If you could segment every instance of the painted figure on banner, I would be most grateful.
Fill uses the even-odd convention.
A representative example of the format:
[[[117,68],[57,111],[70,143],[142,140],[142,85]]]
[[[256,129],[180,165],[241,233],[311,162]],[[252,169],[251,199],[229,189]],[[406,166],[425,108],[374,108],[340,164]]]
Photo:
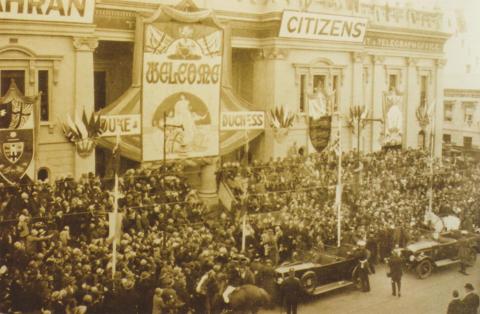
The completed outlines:
[[[192,94],[185,92],[173,94],[169,97],[159,106],[154,114],[152,124],[157,127],[157,135],[163,140],[163,113],[167,111],[166,126],[166,148],[167,153],[180,153],[201,151],[205,149],[208,144],[208,129],[210,126],[210,115],[207,107],[199,98]],[[163,141],[158,141],[158,143],[162,143]]]
[[[183,137],[181,145],[185,147],[202,147],[202,141],[199,135],[196,123],[206,118],[208,113],[200,115],[191,109],[190,101],[186,98],[184,94],[181,94],[179,100],[175,104],[174,115],[171,119],[173,124],[181,126],[182,130]],[[167,119],[167,123],[169,122]]]
[[[384,107],[383,105],[385,120],[384,146],[392,146],[401,145],[402,139],[403,118],[402,109],[403,96],[392,86],[387,94],[387,92],[384,93]]]

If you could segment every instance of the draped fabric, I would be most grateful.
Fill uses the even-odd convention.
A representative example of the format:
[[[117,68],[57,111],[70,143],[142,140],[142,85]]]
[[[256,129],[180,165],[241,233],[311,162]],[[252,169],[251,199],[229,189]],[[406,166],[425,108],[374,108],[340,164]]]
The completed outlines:
[[[115,101],[105,108],[98,113],[104,115],[135,114],[140,114],[141,89],[138,87],[130,87],[126,92]],[[262,130],[250,130],[246,131],[220,131],[220,154],[225,155],[244,145],[247,141],[251,141],[262,133]],[[221,111],[248,111],[251,106],[248,102],[237,97],[229,87],[221,87]],[[141,161],[141,136],[123,136],[120,145],[120,151],[122,156],[135,161]],[[115,137],[99,138],[98,145],[112,150],[115,145]]]
[[[194,11],[187,11],[176,8],[165,6],[160,6],[158,10],[151,16],[147,18],[142,18],[136,26],[142,28],[142,32],[137,28],[135,41],[133,79],[133,84],[123,95],[98,113],[105,115],[132,114],[141,114],[141,89],[138,85],[141,80],[141,71],[143,50],[143,24],[172,20],[189,23],[199,23],[216,26],[223,28],[222,24],[216,18],[213,10],[194,8]],[[225,155],[244,145],[255,138],[263,132],[262,130],[251,130],[245,131],[220,131],[220,155]],[[250,103],[236,96],[231,87],[227,86],[229,80],[225,80],[221,88],[220,107],[220,111],[249,111],[252,106]],[[122,136],[120,147],[121,156],[137,161],[142,161],[141,140],[141,136]],[[107,138],[99,138],[98,145],[112,150],[115,145],[115,137]],[[232,75],[224,65],[222,76]],[[229,36],[225,35],[224,44],[229,46],[230,42]],[[187,5],[194,6],[193,1],[184,1]],[[224,56],[224,64],[229,64],[228,60]],[[231,60],[231,54],[227,57]],[[227,50],[228,46],[223,49]]]

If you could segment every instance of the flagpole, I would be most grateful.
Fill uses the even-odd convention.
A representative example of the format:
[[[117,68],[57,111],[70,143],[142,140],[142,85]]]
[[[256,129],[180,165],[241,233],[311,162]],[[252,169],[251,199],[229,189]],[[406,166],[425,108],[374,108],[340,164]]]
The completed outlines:
[[[337,182],[336,195],[337,219],[337,246],[340,247],[341,243],[341,203],[342,205],[341,197],[341,193],[342,178],[341,180],[342,172],[342,153],[341,130],[341,119],[339,111],[337,116],[338,130],[338,143],[339,147],[338,166]]]
[[[112,247],[112,279],[114,283],[114,280],[116,271],[117,253],[117,236],[115,233],[118,228],[117,224],[119,220],[117,219],[118,213],[118,201],[119,195],[118,184],[119,186],[118,177],[118,169],[117,160],[115,160],[114,171],[114,198],[113,203],[114,215],[114,220],[115,228]],[[120,138],[120,131],[117,132],[116,143],[113,151],[115,159],[115,154],[119,154],[118,153]],[[120,158],[118,155],[116,158]]]
[[[433,105],[432,112],[430,115],[431,116],[430,133],[430,183],[429,204],[429,212],[432,212],[433,208],[433,189],[434,167],[433,165],[434,161],[434,137],[435,119],[434,121],[435,116],[436,104],[436,100]]]
[[[242,206],[243,213],[242,224],[242,237],[241,252],[245,252],[246,244],[246,228],[247,210],[246,206],[247,190],[244,195],[241,206]],[[244,130],[244,135],[246,143],[245,145],[246,157],[247,167],[249,163],[249,158],[248,153],[249,153],[248,132],[246,128]]]

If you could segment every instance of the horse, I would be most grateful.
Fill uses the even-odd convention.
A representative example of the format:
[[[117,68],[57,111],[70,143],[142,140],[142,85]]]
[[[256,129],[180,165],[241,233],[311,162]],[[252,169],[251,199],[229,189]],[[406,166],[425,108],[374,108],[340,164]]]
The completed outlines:
[[[443,231],[459,230],[461,222],[459,218],[453,215],[449,215],[444,217],[439,217],[432,211],[426,210],[424,217],[424,224],[428,226],[432,226],[435,231],[439,233]]]
[[[217,299],[218,304],[217,308],[222,308],[221,313],[242,314],[256,314],[260,308],[268,307],[272,301],[271,296],[264,289],[251,284],[247,284],[234,288],[236,287],[227,286],[227,281],[223,281],[220,285],[220,291],[222,292]]]

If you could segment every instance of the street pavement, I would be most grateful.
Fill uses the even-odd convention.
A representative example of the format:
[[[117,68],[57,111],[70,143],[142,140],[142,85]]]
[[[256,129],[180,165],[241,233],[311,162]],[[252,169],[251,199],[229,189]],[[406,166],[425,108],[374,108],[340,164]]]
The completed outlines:
[[[386,277],[387,267],[383,265],[377,265],[375,274],[370,276],[371,292],[364,293],[351,287],[331,292],[311,299],[299,306],[298,314],[318,314],[322,313],[349,314],[429,314],[446,313],[448,304],[452,298],[452,291],[457,289],[462,297],[465,292],[463,286],[468,282],[473,284],[478,294],[480,290],[480,256],[479,254],[475,265],[467,269],[468,276],[458,273],[459,265],[453,265],[435,270],[430,277],[423,280],[417,279],[414,273],[405,273],[402,279],[402,294],[400,298],[391,295],[390,279]],[[261,310],[259,314],[275,314],[286,313],[278,307],[273,310]]]

